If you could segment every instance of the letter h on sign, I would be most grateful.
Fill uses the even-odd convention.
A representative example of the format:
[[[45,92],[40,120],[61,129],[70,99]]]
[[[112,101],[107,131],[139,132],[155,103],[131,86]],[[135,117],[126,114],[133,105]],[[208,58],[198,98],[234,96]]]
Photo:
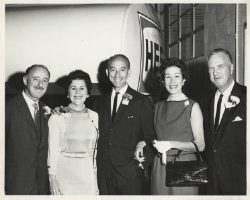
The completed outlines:
[[[163,48],[158,44],[152,41],[149,41],[147,38],[146,41],[146,58],[145,69],[146,73],[148,71],[154,72],[155,67],[156,68],[158,62],[160,65],[161,59],[161,53],[163,52]],[[150,46],[149,48],[149,44],[150,42]]]

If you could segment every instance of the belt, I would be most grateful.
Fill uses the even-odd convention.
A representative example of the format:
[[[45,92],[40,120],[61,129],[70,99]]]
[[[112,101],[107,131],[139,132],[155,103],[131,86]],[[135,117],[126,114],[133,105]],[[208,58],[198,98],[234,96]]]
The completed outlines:
[[[62,155],[66,157],[77,158],[85,158],[89,157],[89,153],[87,152],[75,152],[77,153],[71,152],[62,152]]]

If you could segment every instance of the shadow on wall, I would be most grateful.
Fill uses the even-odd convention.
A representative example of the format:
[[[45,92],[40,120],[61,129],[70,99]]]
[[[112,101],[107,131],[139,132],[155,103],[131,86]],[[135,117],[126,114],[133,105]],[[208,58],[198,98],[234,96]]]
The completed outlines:
[[[41,99],[44,103],[53,108],[56,106],[61,105],[66,105],[67,103],[67,99],[65,93],[66,93],[63,88],[54,83],[49,83],[49,85],[46,93]],[[25,87],[24,83],[23,82],[23,76],[26,74],[23,72],[16,72],[8,78],[7,82],[5,84],[5,100],[7,101],[11,98],[22,92]]]
[[[59,77],[54,83],[50,82],[46,93],[41,99],[43,102],[52,108],[59,106],[65,106],[69,104],[70,102],[68,98],[67,97],[67,93],[66,82],[67,76],[65,75],[66,76]],[[98,83],[93,83],[93,85],[92,89],[90,93],[91,95],[86,101],[86,106],[91,108],[94,101],[99,95],[104,94],[112,90],[112,85],[108,78],[106,74],[108,59],[101,62],[98,69],[97,76]],[[21,93],[25,87],[23,83],[23,77],[25,73],[23,72],[17,72],[15,73],[9,77],[5,85],[5,99],[6,101],[19,93]]]
[[[209,76],[208,69],[206,61],[206,58],[202,57],[201,57],[194,59],[187,62],[186,61],[189,78],[186,84],[186,94],[191,98],[197,101],[198,102],[200,102],[202,98],[203,98],[209,95],[207,94],[210,93],[213,91],[214,87],[211,82]]]
[[[8,78],[6,85],[6,97],[7,99],[13,96],[20,91],[22,91],[24,88],[25,87],[23,81],[23,77],[25,73],[23,72],[17,72],[15,73]]]
[[[97,79],[99,84],[98,85],[99,92],[100,94],[104,94],[110,92],[112,89],[112,84],[109,79],[106,73],[106,69],[108,68],[108,59],[107,59],[103,61],[102,61],[99,66],[98,70]]]
[[[185,94],[190,98],[191,98],[199,103],[210,93],[214,90],[214,86],[211,84],[209,76],[208,69],[206,61],[206,58],[202,57],[199,57],[185,62],[187,66],[187,70],[188,76],[186,81],[182,89],[184,94]],[[159,89],[159,99],[157,100],[163,100],[167,99],[169,94],[163,84],[160,84]]]
[[[151,99],[152,97],[153,102],[156,102],[162,99],[164,94],[164,90],[163,92],[164,87],[160,80],[161,80],[160,77],[158,70],[160,68],[155,68],[155,70],[153,71],[149,71],[145,80],[144,81],[143,86],[144,84],[144,89],[148,94],[149,92]]]

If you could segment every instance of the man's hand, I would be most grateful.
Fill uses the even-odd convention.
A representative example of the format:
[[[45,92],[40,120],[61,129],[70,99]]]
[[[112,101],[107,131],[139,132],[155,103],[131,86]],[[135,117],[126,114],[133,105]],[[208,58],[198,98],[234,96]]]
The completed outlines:
[[[66,109],[66,107],[60,106],[61,107],[57,107],[52,110],[52,114],[60,115],[61,113],[65,113],[69,110]]]
[[[145,141],[141,141],[137,144],[134,154],[134,158],[141,163],[145,161],[144,152],[143,154],[143,149],[146,145],[146,142]]]

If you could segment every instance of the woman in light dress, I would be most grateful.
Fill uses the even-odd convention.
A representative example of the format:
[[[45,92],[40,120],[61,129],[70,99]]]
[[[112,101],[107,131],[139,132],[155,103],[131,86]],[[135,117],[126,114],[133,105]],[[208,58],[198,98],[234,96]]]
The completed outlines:
[[[151,189],[151,194],[160,195],[197,195],[199,191],[197,187],[169,187],[165,185],[166,174],[165,170],[167,162],[172,161],[177,154],[178,150],[182,150],[181,154],[178,156],[177,161],[197,160],[194,153],[195,149],[193,142],[198,146],[199,151],[203,151],[205,147],[204,138],[203,121],[203,117],[198,103],[188,97],[182,92],[182,88],[185,83],[187,75],[185,63],[176,58],[169,58],[160,68],[162,81],[169,94],[168,99],[158,102],[155,106],[154,123],[157,139],[153,143],[158,153],[155,157],[152,170]]]
[[[88,74],[80,70],[75,70],[68,75],[67,79],[68,99],[69,97],[70,102],[68,106],[63,108],[60,114],[55,114],[50,117],[49,122],[49,151],[48,158],[49,174],[51,194],[56,195],[97,195],[98,191],[96,173],[96,163],[95,161],[97,140],[98,136],[98,117],[97,113],[85,107],[84,103],[90,92],[92,84]]]

